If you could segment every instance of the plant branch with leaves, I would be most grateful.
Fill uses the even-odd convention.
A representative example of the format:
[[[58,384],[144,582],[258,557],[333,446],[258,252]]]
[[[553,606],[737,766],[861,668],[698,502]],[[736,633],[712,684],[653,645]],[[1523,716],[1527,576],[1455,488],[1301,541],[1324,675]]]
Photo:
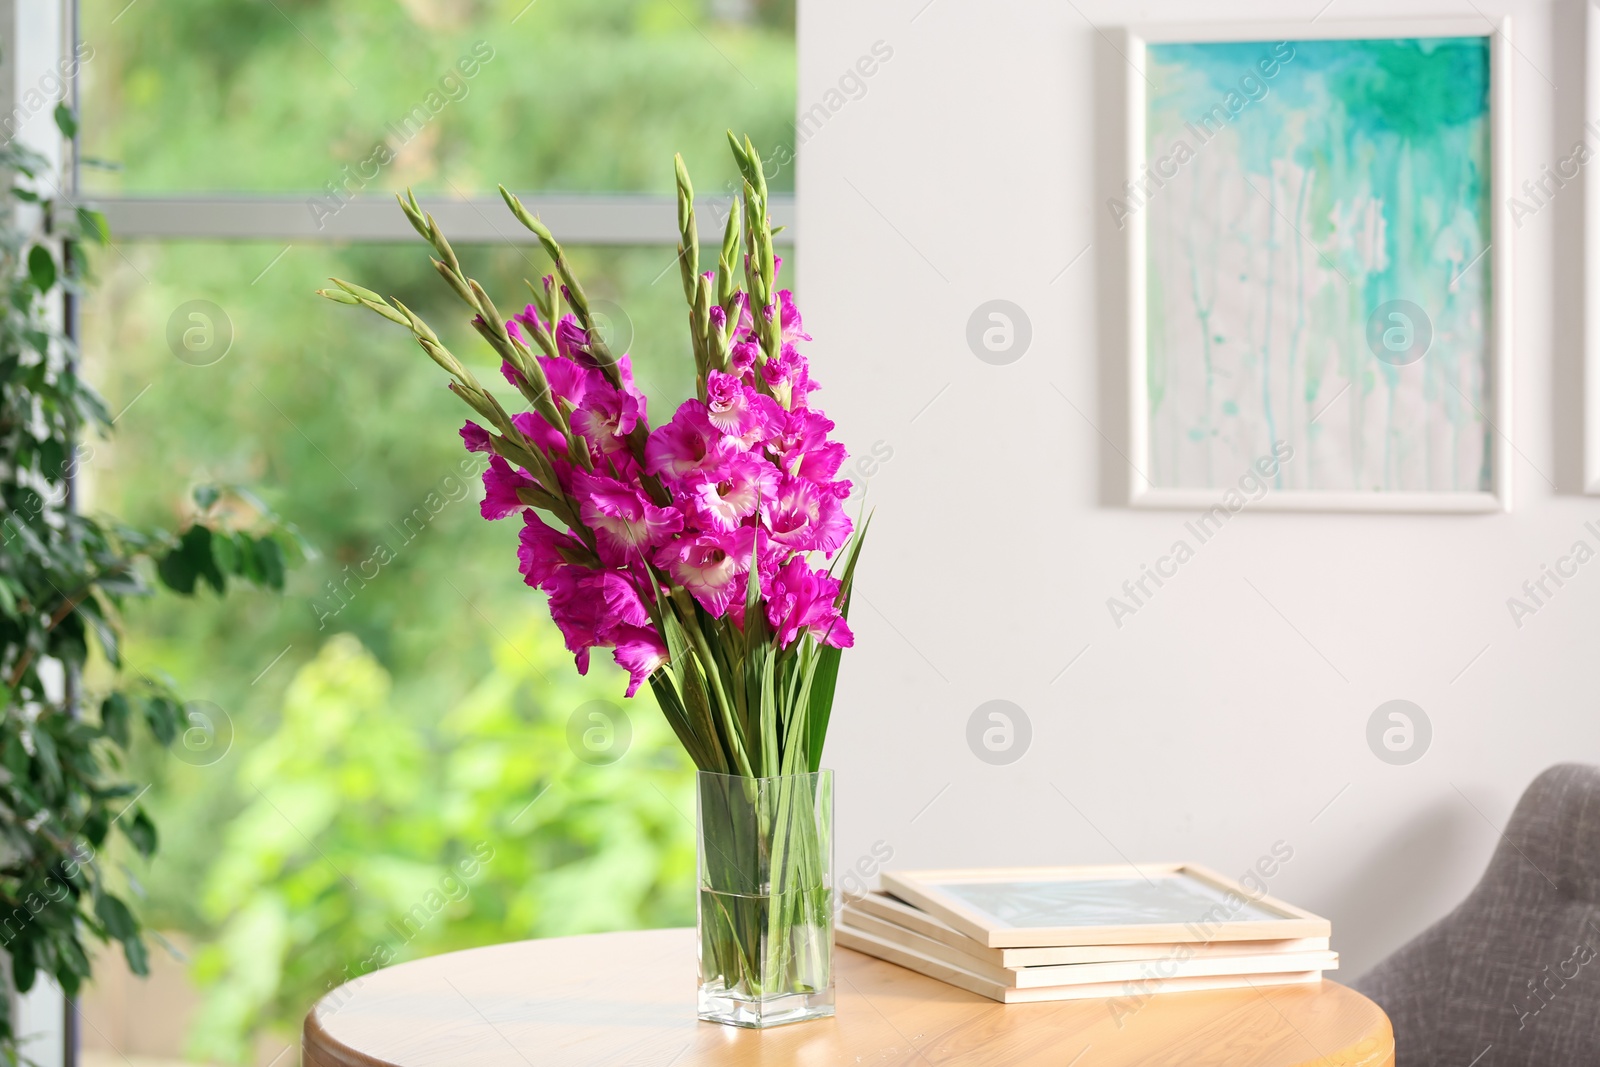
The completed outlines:
[[[172,684],[123,662],[121,607],[160,586],[190,596],[201,579],[221,594],[229,578],[281,590],[286,565],[304,554],[296,533],[245,491],[206,486],[195,490],[192,523],[181,533],[137,528],[79,513],[72,504],[72,484],[93,454],[88,435],[109,433],[112,420],[98,393],[78,374],[76,347],[60,326],[63,294],[82,295],[86,281],[79,246],[107,242],[105,221],[95,212],[40,193],[53,184],[44,158],[14,142],[0,148],[0,167],[8,186],[0,202],[0,538],[0,948],[9,958],[12,983],[24,992],[45,972],[71,997],[90,974],[88,940],[120,942],[132,971],[146,973],[147,953],[140,923],[100,860],[115,831],[142,857],[156,852],[157,830],[122,772],[139,721],[159,745],[173,745],[189,720]],[[97,712],[84,714],[83,672],[93,650],[103,659],[110,682],[94,695]],[[7,996],[0,994],[0,1063],[16,1065],[20,1056]],[[76,127],[70,110],[55,113],[63,137]]]

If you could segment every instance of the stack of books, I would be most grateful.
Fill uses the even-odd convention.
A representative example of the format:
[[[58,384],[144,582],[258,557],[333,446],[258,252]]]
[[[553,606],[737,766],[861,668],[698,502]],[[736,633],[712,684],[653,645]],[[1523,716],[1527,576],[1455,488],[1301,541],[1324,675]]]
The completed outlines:
[[[1189,863],[1117,867],[1076,867],[884,872],[881,891],[854,898],[844,907],[836,931],[836,943],[1004,1003],[1116,997],[1133,1004],[1154,993],[1314,982],[1339,963],[1331,949],[1329,921],[1266,895],[1266,875],[1253,871],[1238,881]]]

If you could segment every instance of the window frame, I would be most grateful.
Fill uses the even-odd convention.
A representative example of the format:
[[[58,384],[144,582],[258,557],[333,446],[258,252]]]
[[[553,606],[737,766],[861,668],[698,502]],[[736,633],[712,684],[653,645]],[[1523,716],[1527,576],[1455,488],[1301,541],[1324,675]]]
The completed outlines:
[[[368,194],[352,197],[336,212],[317,215],[310,210],[310,203],[326,204],[319,196],[228,194],[147,196],[86,196],[81,200],[104,213],[113,240],[282,240],[286,242],[335,243],[410,241],[418,237],[390,194]],[[518,195],[565,245],[677,246],[676,201],[670,195],[532,192]],[[455,244],[537,244],[537,238],[513,219],[499,196],[459,198],[425,196],[418,200]],[[773,226],[787,227],[778,237],[779,244],[792,244],[796,208],[794,195],[782,194],[769,198]],[[695,207],[701,217],[719,220],[716,234],[702,228],[702,241],[720,241],[720,224],[729,211],[730,199],[698,198]]]

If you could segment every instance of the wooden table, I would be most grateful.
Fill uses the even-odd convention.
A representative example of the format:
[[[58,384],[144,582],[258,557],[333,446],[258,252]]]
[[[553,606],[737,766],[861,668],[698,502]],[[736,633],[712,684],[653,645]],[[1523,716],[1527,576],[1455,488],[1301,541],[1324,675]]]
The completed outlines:
[[[693,930],[673,929],[527,941],[441,955],[375,972],[331,992],[315,1006],[304,1024],[303,1067],[508,1067],[741,1065],[827,1067],[858,1065],[1111,1067],[1130,1063],[1155,1067],[1271,1067],[1318,1064],[1327,1067],[1393,1067],[1395,1050],[1389,1021],[1374,1003],[1335,982],[1271,988],[1155,995],[1118,1022],[1104,1000],[1004,1006],[884,962],[840,948],[836,954],[837,1018],[755,1031],[702,1023],[695,1019]]]

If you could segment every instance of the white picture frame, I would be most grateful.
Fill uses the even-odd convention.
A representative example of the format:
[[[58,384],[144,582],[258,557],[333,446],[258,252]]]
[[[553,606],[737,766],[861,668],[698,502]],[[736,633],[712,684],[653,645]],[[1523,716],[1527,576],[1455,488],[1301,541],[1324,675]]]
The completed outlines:
[[[1330,937],[1218,941],[1214,943],[1180,942],[1048,947],[1042,948],[989,948],[932,915],[880,890],[854,899],[842,909],[841,920],[870,933],[886,924],[940,943],[990,966],[1017,968],[1095,963],[1151,962],[1181,955],[1187,958],[1214,958],[1275,953],[1309,953],[1330,951]]]
[[[1332,932],[1329,921],[1192,862],[1126,865],[882,871],[879,877],[884,891],[927,913],[986,948],[1035,948],[1328,938]],[[1012,902],[1021,899],[1025,921],[1017,922]],[[982,903],[984,896],[1004,901],[1000,906]],[[1148,899],[1140,899],[1144,883],[1151,891]]]
[[[1445,513],[1492,513],[1512,509],[1512,232],[1506,191],[1511,189],[1511,48],[1509,19],[1429,19],[1138,25],[1125,30],[1127,123],[1125,168],[1129,176],[1142,175],[1147,164],[1147,119],[1146,45],[1157,43],[1257,42],[1462,37],[1482,37],[1489,41],[1489,241],[1490,315],[1486,341],[1490,396],[1481,414],[1490,427],[1487,450],[1491,470],[1486,491],[1373,491],[1277,489],[1247,503],[1252,510]],[[1220,506],[1233,510],[1224,499],[1233,487],[1225,481],[1201,489],[1155,486],[1147,476],[1151,457],[1150,399],[1148,385],[1148,230],[1145,213],[1138,210],[1126,219],[1128,308],[1127,325],[1129,504],[1137,508],[1208,509]],[[1600,327],[1590,328],[1588,391],[1590,413],[1600,412]],[[1591,413],[1587,439],[1589,491],[1600,493],[1600,417]],[[1591,263],[1600,244],[1600,212],[1587,213]],[[1589,98],[1592,115],[1600,116],[1600,89],[1591,65]],[[1591,307],[1600,306],[1600,279],[1593,270],[1587,283]],[[1593,11],[1590,22],[1591,56],[1597,33]],[[1593,190],[1600,176],[1591,171],[1586,180]]]

